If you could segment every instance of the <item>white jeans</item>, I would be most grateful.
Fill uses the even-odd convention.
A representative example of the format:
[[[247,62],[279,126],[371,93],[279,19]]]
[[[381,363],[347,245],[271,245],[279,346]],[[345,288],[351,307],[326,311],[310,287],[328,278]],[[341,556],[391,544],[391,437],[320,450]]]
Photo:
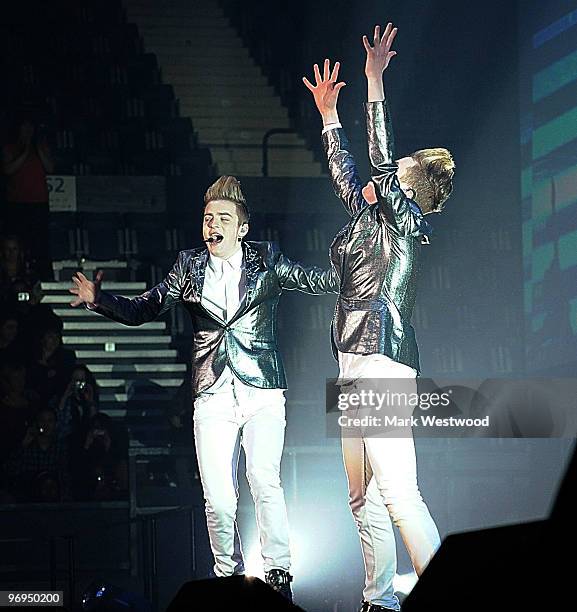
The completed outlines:
[[[349,430],[342,438],[343,457],[349,486],[349,503],[359,532],[366,573],[366,581],[363,596],[366,601],[393,609],[399,610],[399,601],[394,593],[393,580],[396,570],[396,547],[392,523],[398,528],[417,574],[421,574],[440,544],[439,532],[418,489],[415,449],[411,429],[407,428],[403,431],[396,430],[381,437],[365,436],[360,428],[356,434]],[[374,382],[366,379],[389,378],[415,378],[416,372],[409,367],[379,355],[363,367],[363,378],[357,381],[354,385],[374,387]],[[406,383],[416,390],[416,380]]]
[[[270,390],[248,387],[236,378],[220,388],[217,393],[203,393],[195,400],[194,423],[195,442],[200,475],[204,493],[209,538],[215,561],[214,571],[218,577],[244,573],[244,565],[236,518],[238,491],[237,469],[241,445],[245,450],[247,478],[255,505],[257,525],[265,571],[275,568],[290,570],[290,559],[287,512],[280,480],[280,465],[284,442],[285,420],[285,400],[283,391],[278,389]]]

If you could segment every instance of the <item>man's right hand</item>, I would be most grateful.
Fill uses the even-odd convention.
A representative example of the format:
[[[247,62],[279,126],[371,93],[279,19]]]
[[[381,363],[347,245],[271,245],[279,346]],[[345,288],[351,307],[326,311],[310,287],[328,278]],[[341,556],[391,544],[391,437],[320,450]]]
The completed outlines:
[[[87,279],[87,278],[82,272],[78,272],[72,278],[74,285],[73,287],[69,288],[69,292],[77,296],[75,300],[70,303],[71,306],[75,307],[83,303],[92,304],[97,304],[100,291],[100,287],[103,276],[102,270],[98,271],[94,282]]]
[[[381,37],[380,32],[380,26],[376,25],[374,29],[373,40],[372,48],[366,35],[362,39],[366,54],[365,73],[368,79],[380,79],[383,73],[387,68],[391,60],[398,52],[392,51],[391,48],[397,33],[397,29],[389,21]]]
[[[337,101],[340,90],[345,86],[344,82],[336,82],[337,80],[340,67],[340,63],[336,61],[331,74],[330,67],[330,59],[325,59],[323,72],[323,76],[321,76],[318,64],[314,64],[315,86],[305,77],[303,77],[303,82],[308,89],[312,92],[315,103],[323,119],[323,124],[335,123],[339,122],[337,110]]]

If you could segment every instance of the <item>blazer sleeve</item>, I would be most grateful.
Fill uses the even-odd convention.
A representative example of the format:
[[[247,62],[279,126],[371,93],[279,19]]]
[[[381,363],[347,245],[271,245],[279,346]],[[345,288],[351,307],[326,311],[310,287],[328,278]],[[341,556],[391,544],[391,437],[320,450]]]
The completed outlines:
[[[371,176],[377,194],[379,211],[383,217],[394,224],[400,235],[417,237],[431,234],[431,227],[425,220],[421,211],[417,204],[407,197],[401,188],[397,175],[398,165],[395,159],[394,139],[389,110],[386,100],[379,102],[366,103],[367,134],[369,158],[371,169]]]
[[[323,133],[322,137],[324,149],[327,156],[328,166],[335,194],[339,197],[350,215],[354,216],[358,211],[365,207],[367,203],[362,194],[362,183],[358,174],[354,158],[349,151],[349,144],[343,128],[335,128]]]
[[[281,288],[288,290],[295,290],[311,294],[317,294],[338,293],[340,284],[337,272],[333,265],[328,269],[324,269],[314,266],[305,266],[298,262],[293,261],[275,249],[273,253],[274,268],[278,278]]]
[[[88,308],[108,318],[128,326],[137,326],[153,320],[173,306],[181,300],[183,285],[186,276],[185,253],[180,251],[176,262],[163,281],[151,289],[134,298],[128,298],[103,291],[99,295],[97,304]]]

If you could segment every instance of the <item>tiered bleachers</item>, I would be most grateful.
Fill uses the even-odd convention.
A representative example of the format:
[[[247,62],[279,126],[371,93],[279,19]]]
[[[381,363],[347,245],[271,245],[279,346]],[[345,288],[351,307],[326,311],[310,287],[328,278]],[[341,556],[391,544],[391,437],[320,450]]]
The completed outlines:
[[[137,26],[127,23],[120,0],[91,0],[43,2],[39,0],[24,0],[18,4],[4,7],[0,28],[0,66],[6,86],[3,90],[1,105],[10,117],[25,108],[32,109],[48,133],[59,174],[87,174],[178,175],[180,167],[206,169],[211,162],[208,150],[199,148],[190,120],[179,117],[178,103],[171,86],[162,83],[155,55],[144,53]]]

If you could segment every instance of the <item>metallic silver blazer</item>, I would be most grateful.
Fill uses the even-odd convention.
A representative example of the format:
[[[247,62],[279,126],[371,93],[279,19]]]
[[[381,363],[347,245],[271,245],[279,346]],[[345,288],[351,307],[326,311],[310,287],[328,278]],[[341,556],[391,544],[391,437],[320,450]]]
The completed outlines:
[[[343,129],[331,129],[322,136],[335,193],[342,201],[352,218],[336,236],[330,248],[330,258],[340,277],[340,290],[332,325],[333,353],[337,351],[361,354],[384,354],[419,371],[419,356],[414,331],[410,321],[415,300],[419,254],[423,237],[430,235],[431,229],[417,204],[406,196],[401,189],[396,173],[398,166],[395,160],[392,128],[386,101],[366,104],[368,145],[372,179],[378,199],[376,204],[369,205],[362,195],[363,188]]]
[[[241,380],[250,385],[261,388],[286,388],[285,372],[277,344],[276,330],[278,301],[283,290],[296,290],[312,294],[338,293],[338,278],[336,271],[304,266],[287,258],[270,242],[243,242],[246,283],[246,296],[234,317],[227,323],[204,308],[201,303],[202,292],[209,250],[202,248],[180,252],[172,269],[161,283],[137,297],[130,299],[101,291],[95,312],[126,325],[139,325],[154,319],[177,303],[183,303],[191,318],[193,330],[192,365],[192,383],[194,396],[210,387],[220,375],[227,364]]]

